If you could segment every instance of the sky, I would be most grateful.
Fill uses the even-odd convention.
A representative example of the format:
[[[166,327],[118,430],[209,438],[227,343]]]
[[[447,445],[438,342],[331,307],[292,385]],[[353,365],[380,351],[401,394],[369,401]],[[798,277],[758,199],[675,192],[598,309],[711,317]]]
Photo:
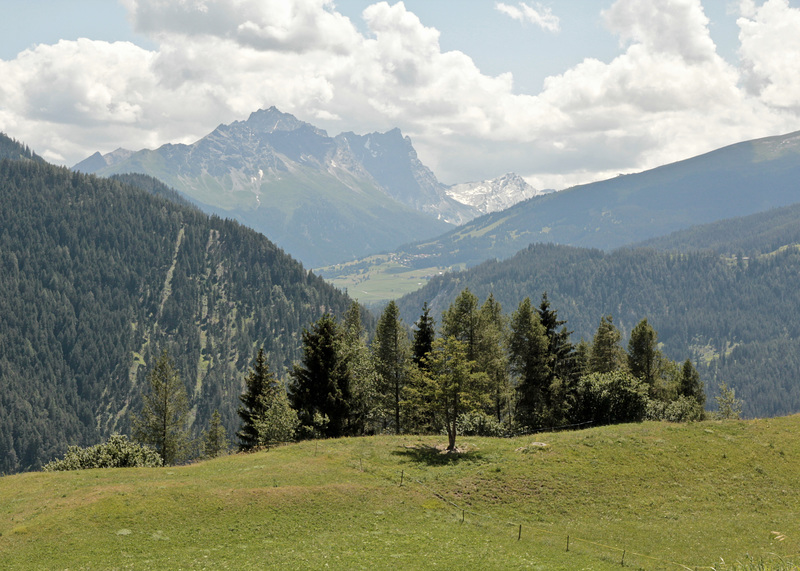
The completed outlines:
[[[273,106],[334,134],[347,131],[363,134],[399,127],[411,140],[421,160],[446,184],[491,179],[513,171],[538,188],[561,188],[654,167],[745,140],[800,130],[800,0],[505,0],[406,0],[402,3],[341,0],[1,0],[0,31],[0,131],[24,143],[51,162],[71,166],[98,150],[155,148],[166,143],[193,143],[220,124],[246,119],[252,111]]]

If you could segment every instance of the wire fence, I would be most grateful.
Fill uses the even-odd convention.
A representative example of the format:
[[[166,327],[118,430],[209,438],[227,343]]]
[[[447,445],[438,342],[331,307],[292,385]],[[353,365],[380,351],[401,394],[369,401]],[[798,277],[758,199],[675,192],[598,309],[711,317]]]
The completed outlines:
[[[424,482],[414,477],[410,471],[403,469],[399,473],[383,471],[365,464],[362,457],[352,466],[363,473],[400,486],[414,485],[436,498],[453,511],[454,518],[460,522],[501,528],[519,541],[534,541],[552,548],[591,556],[607,562],[616,563],[621,566],[644,569],[667,569],[723,571],[734,569],[761,571],[772,569],[788,570],[799,569],[792,561],[800,558],[800,554],[782,557],[772,553],[778,567],[766,566],[757,562],[751,566],[737,564],[733,566],[723,563],[712,566],[691,565],[639,552],[625,547],[613,546],[604,543],[562,532],[555,531],[524,521],[513,521],[478,512],[456,503]]]

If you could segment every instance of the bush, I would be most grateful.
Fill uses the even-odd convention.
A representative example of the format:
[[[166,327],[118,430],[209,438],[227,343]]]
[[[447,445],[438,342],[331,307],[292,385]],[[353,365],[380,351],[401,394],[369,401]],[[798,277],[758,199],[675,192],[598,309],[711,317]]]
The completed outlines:
[[[579,417],[581,421],[591,421],[596,425],[612,424],[642,421],[645,417],[648,402],[646,385],[627,372],[615,371],[607,373],[593,373],[581,378],[578,388],[578,401]]]
[[[129,441],[126,436],[114,433],[107,442],[84,448],[77,446],[70,446],[64,457],[50,462],[43,467],[43,471],[61,471],[100,468],[127,467],[158,467],[163,465],[162,458],[154,449]]]
[[[648,420],[656,420],[672,422],[685,422],[705,420],[705,412],[703,406],[695,399],[681,395],[674,401],[668,402],[657,400],[650,400],[648,403],[645,418]]]
[[[458,434],[466,436],[476,436],[499,437],[508,436],[508,428],[494,417],[483,412],[476,412],[463,413],[458,416],[456,425]]]

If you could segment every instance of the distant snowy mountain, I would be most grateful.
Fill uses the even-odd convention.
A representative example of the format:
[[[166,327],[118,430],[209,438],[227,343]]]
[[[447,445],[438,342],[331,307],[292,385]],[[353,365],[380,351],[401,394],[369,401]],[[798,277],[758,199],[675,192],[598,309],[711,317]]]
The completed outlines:
[[[522,177],[513,173],[508,173],[498,178],[479,182],[461,183],[449,187],[446,192],[449,197],[461,203],[475,208],[482,214],[500,211],[510,207],[519,202],[547,192],[536,189],[525,181]]]

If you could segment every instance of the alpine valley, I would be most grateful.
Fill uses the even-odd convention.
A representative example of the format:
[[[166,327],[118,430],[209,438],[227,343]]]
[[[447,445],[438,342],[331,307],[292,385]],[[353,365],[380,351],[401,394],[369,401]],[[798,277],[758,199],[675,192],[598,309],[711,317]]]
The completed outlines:
[[[161,349],[169,348],[185,380],[191,408],[190,429],[197,437],[217,409],[229,435],[234,433],[243,381],[257,348],[264,347],[269,367],[283,382],[301,354],[303,331],[325,314],[341,317],[353,305],[347,291],[360,295],[376,277],[375,258],[355,259],[383,251],[384,275],[394,280],[375,300],[396,299],[406,325],[414,322],[427,301],[435,321],[466,286],[483,299],[491,293],[509,313],[527,296],[536,301],[545,291],[576,339],[590,337],[602,317],[611,313],[625,338],[640,319],[649,318],[658,331],[664,354],[674,359],[694,358],[711,397],[718,382],[729,382],[745,400],[746,416],[764,416],[800,412],[800,315],[796,283],[800,273],[800,188],[800,137],[798,133],[745,142],[653,170],[542,195],[512,173],[489,182],[444,186],[419,160],[409,140],[399,132],[329,135],[272,107],[254,113],[246,120],[222,126],[192,145],[166,145],[158,149],[96,154],[71,169],[50,165],[22,144],[0,135],[0,473],[36,470],[74,444],[90,445],[130,428],[130,411],[140,408],[144,377]],[[376,317],[363,309],[363,326],[368,334],[375,332]],[[446,273],[447,266],[466,270]]]

